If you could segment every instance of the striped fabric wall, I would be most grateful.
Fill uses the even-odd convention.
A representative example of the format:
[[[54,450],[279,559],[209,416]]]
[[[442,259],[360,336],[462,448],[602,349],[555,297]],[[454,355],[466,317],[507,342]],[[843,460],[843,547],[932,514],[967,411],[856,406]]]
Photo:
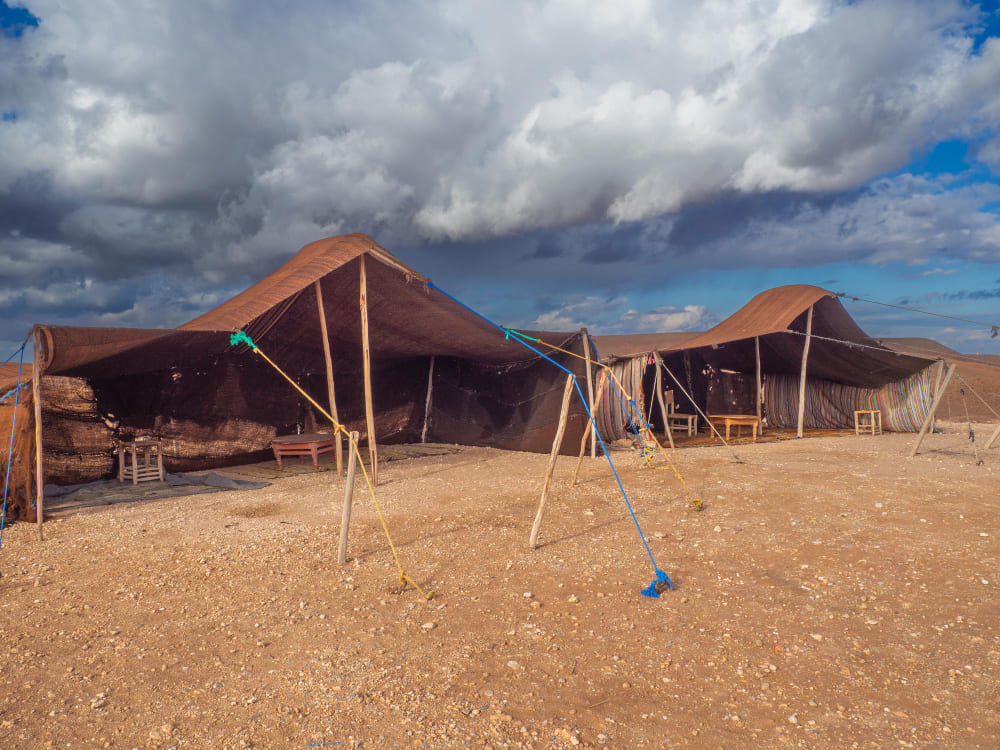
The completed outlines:
[[[610,375],[604,387],[604,394],[595,416],[599,430],[606,441],[610,442],[629,436],[625,428],[632,420],[626,399]],[[640,411],[644,402],[644,395],[642,389],[642,378],[649,355],[643,355],[630,359],[617,361],[610,365],[613,374],[628,393],[630,399],[635,401]]]
[[[933,365],[905,379],[876,389],[854,387],[817,379],[807,379],[804,424],[806,428],[829,429],[854,429],[854,410],[878,409],[882,412],[883,429],[901,432],[917,432],[930,409],[933,399]],[[769,426],[793,429],[797,424],[799,377],[769,374],[764,377],[764,406]]]

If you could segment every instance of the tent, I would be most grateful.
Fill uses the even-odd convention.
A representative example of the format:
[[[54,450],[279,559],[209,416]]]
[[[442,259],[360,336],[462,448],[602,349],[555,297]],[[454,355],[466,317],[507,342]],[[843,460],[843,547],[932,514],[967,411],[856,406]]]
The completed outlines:
[[[147,330],[36,325],[35,330],[43,454],[43,481],[67,485],[112,475],[114,441],[147,434],[162,440],[167,470],[190,470],[263,459],[274,436],[297,433],[324,419],[246,345],[231,346],[229,333],[241,329],[306,391],[353,430],[359,430],[375,460],[378,443],[432,441],[549,452],[559,419],[565,373],[431,285],[429,280],[360,233],[311,242],[273,273],[229,301],[174,330]],[[587,415],[578,400],[570,410],[566,427],[567,447],[582,435]],[[534,333],[574,354],[583,352],[580,333]],[[555,351],[551,357],[582,378],[586,361]]]
[[[837,429],[854,427],[854,409],[880,409],[885,429],[916,432],[930,409],[940,371],[932,367],[936,359],[897,352],[868,337],[852,319],[834,292],[810,285],[788,285],[761,292],[732,315],[706,332],[595,337],[595,346],[602,357],[614,367],[636,403],[643,405],[644,418],[662,428],[664,423],[654,404],[657,370],[662,387],[673,390],[678,410],[720,414],[757,414],[771,427],[800,427],[799,401],[802,396],[801,428]],[[597,425],[608,435],[621,438],[628,418],[618,398],[604,398]]]

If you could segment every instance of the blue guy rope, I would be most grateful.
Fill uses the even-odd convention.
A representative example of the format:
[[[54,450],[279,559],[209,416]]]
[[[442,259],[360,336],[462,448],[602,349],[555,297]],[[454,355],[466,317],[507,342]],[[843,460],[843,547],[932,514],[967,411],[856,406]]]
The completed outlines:
[[[443,290],[432,282],[428,282],[428,287],[438,290],[442,294],[500,331],[507,337],[514,333],[513,339],[571,376],[577,392],[607,460],[643,545],[653,567],[655,578],[648,587],[641,590],[642,595],[652,598],[659,598],[659,594],[664,588],[673,590],[673,584],[665,572],[659,569],[624,488],[615,466],[606,447],[588,403],[574,373],[530,344],[517,332],[499,325]]]
[[[19,351],[20,356],[19,360],[17,384],[15,399],[7,464],[4,483],[4,488],[2,510],[0,513],[0,548],[2,548],[3,532],[6,519],[6,511],[8,495],[9,491],[10,479],[17,412],[21,387],[21,377],[23,366],[23,361],[25,344],[23,342]],[[13,355],[6,361],[9,362]]]

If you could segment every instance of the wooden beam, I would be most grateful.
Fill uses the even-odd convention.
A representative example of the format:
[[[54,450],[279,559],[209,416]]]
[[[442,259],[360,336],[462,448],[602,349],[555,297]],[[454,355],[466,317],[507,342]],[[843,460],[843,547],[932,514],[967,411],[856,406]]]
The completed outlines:
[[[581,441],[578,459],[571,484],[576,485],[579,472],[586,449],[588,438],[594,431],[594,422],[588,421]],[[608,369],[602,368],[597,384],[597,393],[592,411],[594,421],[596,421],[596,410],[600,405],[608,378]]]
[[[956,370],[956,364],[951,364],[940,387],[935,396],[930,410],[924,420],[917,438],[909,455],[911,457],[915,456],[924,437],[932,421],[946,389],[950,381]]]
[[[531,531],[529,539],[529,544],[532,549],[537,548],[537,539],[548,495],[557,457],[560,450],[568,417],[568,411],[573,389],[573,375],[569,374],[567,378],[562,401],[559,421],[546,470],[544,483],[539,506]]]
[[[945,363],[943,359],[938,361],[938,365],[936,374],[936,378],[934,392],[934,396],[936,397],[940,387],[942,376],[944,371]],[[936,418],[931,422],[930,431],[933,432],[936,428]]]
[[[40,389],[41,368],[42,334],[40,329],[36,327],[34,337],[32,376],[32,390],[35,427],[35,475],[36,517],[37,533],[39,541],[43,540],[44,498],[43,455],[42,412]]]
[[[800,381],[798,411],[797,430],[797,437],[802,439],[804,432],[804,420],[805,396],[807,377],[807,362],[809,350],[811,342],[811,337],[813,314],[813,306],[811,305],[808,310],[806,333],[802,357]]]
[[[362,349],[366,421],[371,470],[372,485],[377,486],[377,452],[372,397],[368,312],[366,267],[365,263],[366,255],[362,254],[360,258],[360,311],[362,335]]]
[[[670,445],[671,449],[675,449],[670,421],[663,395],[662,372],[662,360],[658,352],[654,351],[653,354],[655,370],[655,387],[657,399],[659,404],[664,425],[664,431]]]
[[[421,443],[425,443],[429,422],[429,418],[432,401],[432,394],[433,378],[435,359],[433,354],[430,359],[427,388],[425,402],[425,413],[421,435]]]
[[[348,463],[342,514],[342,518],[338,551],[338,564],[342,565],[346,563],[349,528],[351,516],[356,466],[361,459],[356,449],[359,433],[355,431],[350,434],[351,439],[348,446]]]
[[[589,331],[584,327],[581,332],[585,357],[587,386],[588,404],[591,414],[593,414],[594,404],[594,395],[592,373],[592,364]],[[596,457],[596,433],[591,432],[591,458]]]
[[[756,401],[756,415],[758,422],[758,426],[762,425],[762,378],[760,354],[759,341],[759,336],[754,336],[755,348],[755,379]]]
[[[343,453],[342,436],[340,432],[336,431],[339,424],[339,417],[336,403],[334,377],[331,351],[325,309],[320,280],[315,281],[315,288],[324,354],[329,405],[331,415],[334,419],[335,439],[335,452],[337,473],[339,477],[343,472]]]
[[[1000,424],[998,426],[991,436],[986,442],[984,450],[988,450],[999,437],[1000,439]]]

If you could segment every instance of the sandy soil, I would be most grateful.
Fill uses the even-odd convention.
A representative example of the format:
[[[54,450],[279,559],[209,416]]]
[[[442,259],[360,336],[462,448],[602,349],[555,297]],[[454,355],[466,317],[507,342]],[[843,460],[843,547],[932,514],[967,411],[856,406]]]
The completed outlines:
[[[739,465],[721,448],[687,449],[674,454],[682,474],[708,504],[696,514],[670,469],[650,469],[630,450],[613,454],[659,566],[672,576],[677,589],[654,601],[638,594],[651,580],[651,567],[604,460],[586,460],[580,486],[568,488],[573,461],[561,458],[538,550],[526,549],[546,456],[477,449],[386,463],[379,492],[407,572],[437,595],[426,603],[412,590],[397,592],[395,568],[368,498],[357,495],[348,566],[335,563],[343,480],[325,472],[279,478],[270,488],[116,505],[50,521],[42,545],[28,523],[6,529],[0,563],[0,747],[204,748],[341,746],[489,747],[995,747],[1000,731],[1000,521],[1000,450],[994,448],[977,467],[966,435],[958,425],[929,438],[920,457],[906,459],[911,435],[827,437],[738,447]]]

